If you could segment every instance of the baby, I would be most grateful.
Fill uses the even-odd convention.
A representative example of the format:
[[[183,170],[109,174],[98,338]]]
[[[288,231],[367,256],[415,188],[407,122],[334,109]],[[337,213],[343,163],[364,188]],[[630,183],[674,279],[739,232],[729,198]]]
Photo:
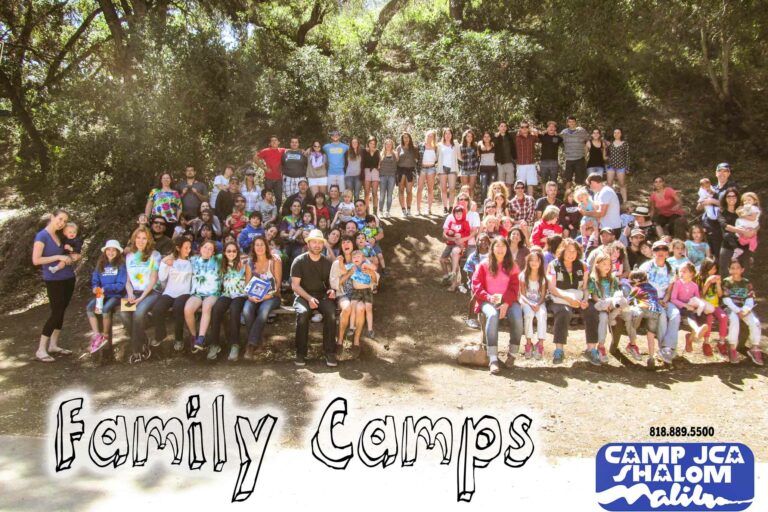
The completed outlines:
[[[699,183],[700,183],[700,187],[698,191],[698,204],[705,200],[715,198],[716,194],[709,179],[707,178],[702,178]],[[713,219],[717,216],[717,208],[711,205],[709,205],[705,207],[705,208]]]
[[[65,226],[62,232],[63,234],[62,247],[65,255],[80,254],[82,250],[83,243],[81,239],[77,238],[78,232],[78,226],[72,222],[68,222]],[[56,265],[49,266],[49,270],[52,274],[62,269],[66,266],[65,262],[61,261]]]
[[[579,205],[586,211],[594,211],[594,206],[591,198],[586,188],[582,186],[575,188],[574,194],[574,198]],[[594,220],[593,218],[585,215],[582,219],[582,223],[590,222]]]
[[[739,216],[735,223],[735,227],[739,228],[750,229],[756,231],[759,229],[759,219],[761,212],[759,204],[759,199],[755,193],[751,192],[747,192],[742,195],[742,206],[735,211]],[[741,246],[746,247],[753,253],[757,247],[757,235],[750,237],[746,237],[739,235],[738,241]],[[734,260],[738,258],[744,253],[744,248],[735,248],[733,256]]]

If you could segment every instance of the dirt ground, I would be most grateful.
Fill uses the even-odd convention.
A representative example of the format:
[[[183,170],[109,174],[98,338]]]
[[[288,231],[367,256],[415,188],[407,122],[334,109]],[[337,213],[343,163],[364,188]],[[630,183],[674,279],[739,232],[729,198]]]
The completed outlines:
[[[552,343],[547,344],[544,361],[517,360],[517,367],[492,377],[486,369],[457,366],[454,356],[462,342],[480,339],[480,333],[464,326],[467,295],[450,294],[440,286],[437,259],[442,248],[439,238],[442,216],[387,219],[384,245],[389,272],[375,301],[376,341],[365,341],[361,359],[343,362],[332,370],[316,357],[302,370],[292,364],[293,317],[285,315],[267,328],[268,348],[260,363],[210,363],[178,357],[150,361],[136,366],[117,364],[99,367],[87,358],[62,358],[50,366],[31,361],[48,305],[0,314],[0,435],[44,435],[49,401],[60,390],[73,386],[90,390],[95,407],[136,407],[161,406],[177,402],[179,389],[189,385],[228,387],[242,407],[274,404],[285,412],[282,442],[291,447],[302,443],[311,429],[316,407],[323,407],[330,394],[349,398],[351,413],[373,418],[382,410],[436,410],[451,414],[466,410],[485,410],[500,417],[526,411],[534,416],[533,429],[546,456],[591,456],[606,442],[649,440],[648,427],[664,425],[713,426],[718,440],[748,442],[759,460],[767,460],[768,432],[763,404],[768,397],[768,368],[758,368],[749,361],[734,365],[702,356],[699,347],[672,368],[649,372],[643,367],[625,366],[612,357],[609,364],[595,368],[579,355],[584,346],[583,330],[575,329],[567,346],[565,365],[551,365]],[[77,298],[68,311],[62,345],[83,352],[87,343],[87,323],[84,312],[85,298]],[[319,355],[320,328],[312,326],[312,354]],[[508,336],[501,334],[501,352],[505,351]],[[116,338],[122,338],[122,328],[116,328]]]

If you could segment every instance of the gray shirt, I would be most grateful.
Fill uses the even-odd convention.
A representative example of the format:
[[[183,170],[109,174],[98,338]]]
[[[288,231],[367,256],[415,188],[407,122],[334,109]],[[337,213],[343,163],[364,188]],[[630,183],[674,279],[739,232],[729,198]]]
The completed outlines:
[[[379,172],[380,176],[395,176],[397,164],[394,157],[394,154],[387,156],[382,156],[380,163]]]
[[[585,145],[589,138],[588,132],[583,127],[577,127],[572,130],[568,128],[564,129],[560,134],[563,140],[564,146],[565,160],[579,160],[585,158]]]
[[[182,204],[182,212],[193,218],[198,216],[199,210],[202,200],[190,190],[184,195],[183,191],[187,187],[193,188],[199,192],[203,196],[207,198],[208,192],[207,186],[203,183],[199,181],[195,181],[192,185],[188,185],[186,178],[175,186],[181,196]]]
[[[416,167],[416,155],[414,155],[414,150],[404,148],[400,146],[397,148],[398,160],[397,166],[412,169]]]

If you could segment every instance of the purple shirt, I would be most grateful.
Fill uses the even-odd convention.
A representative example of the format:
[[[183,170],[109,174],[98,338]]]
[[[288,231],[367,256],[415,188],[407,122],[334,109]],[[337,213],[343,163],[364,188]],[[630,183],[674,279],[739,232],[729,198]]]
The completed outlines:
[[[57,244],[46,229],[42,229],[35,237],[35,242],[41,242],[45,245],[41,256],[46,257],[60,255],[65,255],[63,247]],[[53,262],[42,265],[43,281],[61,281],[74,278],[75,276],[73,267],[69,264],[54,273],[51,272],[49,267],[55,267],[59,262]]]

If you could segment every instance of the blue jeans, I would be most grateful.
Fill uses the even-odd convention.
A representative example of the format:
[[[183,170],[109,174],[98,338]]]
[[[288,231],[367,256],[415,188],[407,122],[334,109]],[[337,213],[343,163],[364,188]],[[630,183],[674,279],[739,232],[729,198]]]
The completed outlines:
[[[135,311],[121,311],[120,315],[125,328],[130,337],[132,353],[136,354],[141,352],[143,347],[146,343],[145,323],[147,312],[151,310],[154,304],[160,296],[159,292],[153,291],[143,299],[137,306]],[[142,292],[134,292],[138,295]]]
[[[393,189],[394,191],[396,176],[380,176],[379,205],[379,211],[384,211],[388,212],[390,211],[393,199]],[[384,207],[386,199],[386,209]]]
[[[676,349],[681,318],[680,313],[676,306],[670,302],[659,317],[658,330],[659,339],[663,347],[674,350]]]
[[[102,311],[101,315],[112,315],[117,307],[119,310],[120,302],[120,297],[112,297],[108,298],[105,298],[103,302]],[[94,318],[98,316],[95,312],[96,299],[94,298],[87,304],[86,309],[86,313],[88,317]]]
[[[506,317],[510,327],[509,353],[516,353],[523,333],[523,322],[522,313],[519,303],[514,303],[508,308]],[[486,340],[489,347],[498,347],[499,310],[495,306],[488,302],[484,302],[481,307],[481,311],[486,318],[486,323],[484,327],[486,336]]]
[[[356,176],[345,176],[344,180],[345,184],[345,189],[353,191],[353,199],[355,200],[359,198],[362,187],[362,181],[360,175]]]
[[[257,346],[262,343],[263,332],[268,319],[269,313],[280,305],[280,297],[273,297],[258,303],[247,300],[243,309],[247,335],[247,344]]]

